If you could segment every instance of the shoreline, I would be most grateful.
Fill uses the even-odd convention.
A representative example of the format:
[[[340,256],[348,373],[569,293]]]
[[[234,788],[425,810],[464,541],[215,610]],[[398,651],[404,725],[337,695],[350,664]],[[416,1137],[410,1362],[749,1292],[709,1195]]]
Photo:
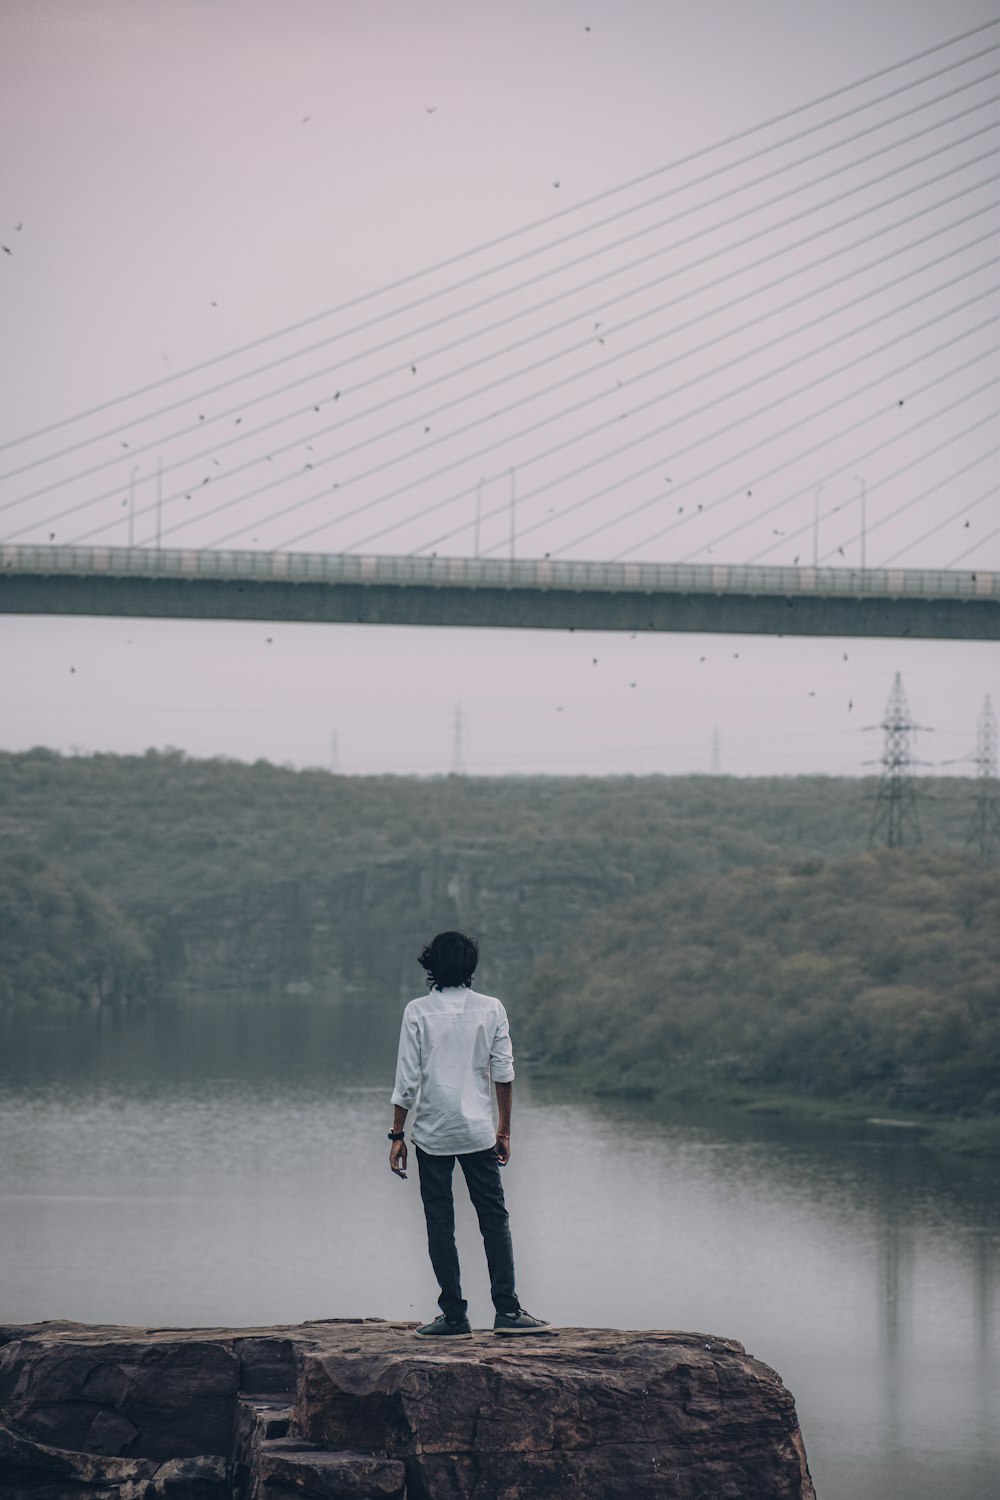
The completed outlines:
[[[748,1085],[721,1079],[707,1069],[665,1070],[657,1079],[612,1083],[592,1069],[551,1064],[538,1059],[524,1065],[533,1087],[623,1105],[640,1115],[649,1110],[683,1110],[689,1119],[691,1110],[703,1108],[712,1114],[731,1113],[734,1119],[779,1119],[825,1126],[861,1128],[893,1145],[916,1147],[980,1162],[1000,1155],[1000,1116],[961,1117],[912,1108],[896,1108],[880,1100],[845,1096],[837,1098],[796,1093],[780,1086]]]

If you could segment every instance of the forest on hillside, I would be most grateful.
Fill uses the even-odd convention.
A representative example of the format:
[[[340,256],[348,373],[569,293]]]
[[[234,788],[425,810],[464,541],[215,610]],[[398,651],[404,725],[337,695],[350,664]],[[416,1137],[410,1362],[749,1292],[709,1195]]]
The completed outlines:
[[[484,947],[481,986],[520,999],[525,1042],[553,1067],[582,1067],[599,1055],[603,1085],[655,1089],[680,1068],[732,1081],[974,1113],[998,1112],[998,872],[980,869],[965,849],[974,784],[963,778],[926,778],[918,788],[923,847],[867,854],[875,782],[833,778],[356,778],[223,761],[192,761],[173,751],[71,758],[40,750],[0,756],[0,1005],[165,1004],[173,994],[262,989],[360,1000],[375,989],[407,999],[415,990],[415,952],[433,930],[460,925],[476,933]]]
[[[525,1009],[528,1040],[548,1062],[577,1067],[606,1092],[646,1092],[688,1076],[830,1097],[852,1095],[904,1109],[980,1114],[1000,1114],[1000,869],[983,869],[956,855],[902,849],[877,851],[845,860],[799,859],[756,871],[738,870],[715,879],[669,883],[648,896],[633,899],[600,916],[577,949],[534,974]]]

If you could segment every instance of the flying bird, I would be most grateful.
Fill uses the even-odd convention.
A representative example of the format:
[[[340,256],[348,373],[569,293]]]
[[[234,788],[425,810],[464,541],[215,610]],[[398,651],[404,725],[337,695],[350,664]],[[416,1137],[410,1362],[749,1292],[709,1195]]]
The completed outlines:
[[[430,115],[436,112],[436,106],[425,106],[425,112]]]
[[[0,247],[8,256],[12,256],[13,252],[5,243]]]
[[[560,186],[560,180],[553,180],[552,183],[553,188],[558,189]]]

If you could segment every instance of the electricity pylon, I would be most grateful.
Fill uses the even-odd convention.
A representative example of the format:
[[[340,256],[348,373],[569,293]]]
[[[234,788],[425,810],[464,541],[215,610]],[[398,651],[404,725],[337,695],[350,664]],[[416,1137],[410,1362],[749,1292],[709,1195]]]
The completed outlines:
[[[976,768],[976,793],[974,810],[966,846],[972,846],[983,863],[992,864],[1000,857],[1000,798],[997,781],[997,723],[990,697],[986,695],[978,723],[976,752],[973,758]]]
[[[452,774],[458,776],[465,775],[465,765],[462,705],[458,703],[455,709],[453,741]]]
[[[880,762],[883,769],[876,797],[868,843],[869,849],[882,845],[890,848],[922,843],[911,768],[918,763],[910,751],[910,735],[922,727],[912,720],[900,675],[897,671],[882,722],[866,729],[882,729],[885,735],[883,755]]]

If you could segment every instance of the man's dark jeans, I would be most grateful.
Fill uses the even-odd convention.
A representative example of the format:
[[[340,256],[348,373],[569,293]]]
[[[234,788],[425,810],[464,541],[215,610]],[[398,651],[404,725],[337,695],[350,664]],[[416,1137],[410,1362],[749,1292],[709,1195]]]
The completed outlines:
[[[452,1178],[455,1161],[460,1163],[483,1237],[491,1282],[492,1298],[497,1312],[515,1313],[519,1306],[515,1293],[512,1245],[495,1147],[478,1152],[443,1156],[431,1155],[416,1147],[421,1196],[426,1218],[430,1259],[441,1290],[439,1306],[449,1320],[454,1321],[467,1316],[467,1303],[462,1295],[459,1263],[455,1239],[455,1223]]]

